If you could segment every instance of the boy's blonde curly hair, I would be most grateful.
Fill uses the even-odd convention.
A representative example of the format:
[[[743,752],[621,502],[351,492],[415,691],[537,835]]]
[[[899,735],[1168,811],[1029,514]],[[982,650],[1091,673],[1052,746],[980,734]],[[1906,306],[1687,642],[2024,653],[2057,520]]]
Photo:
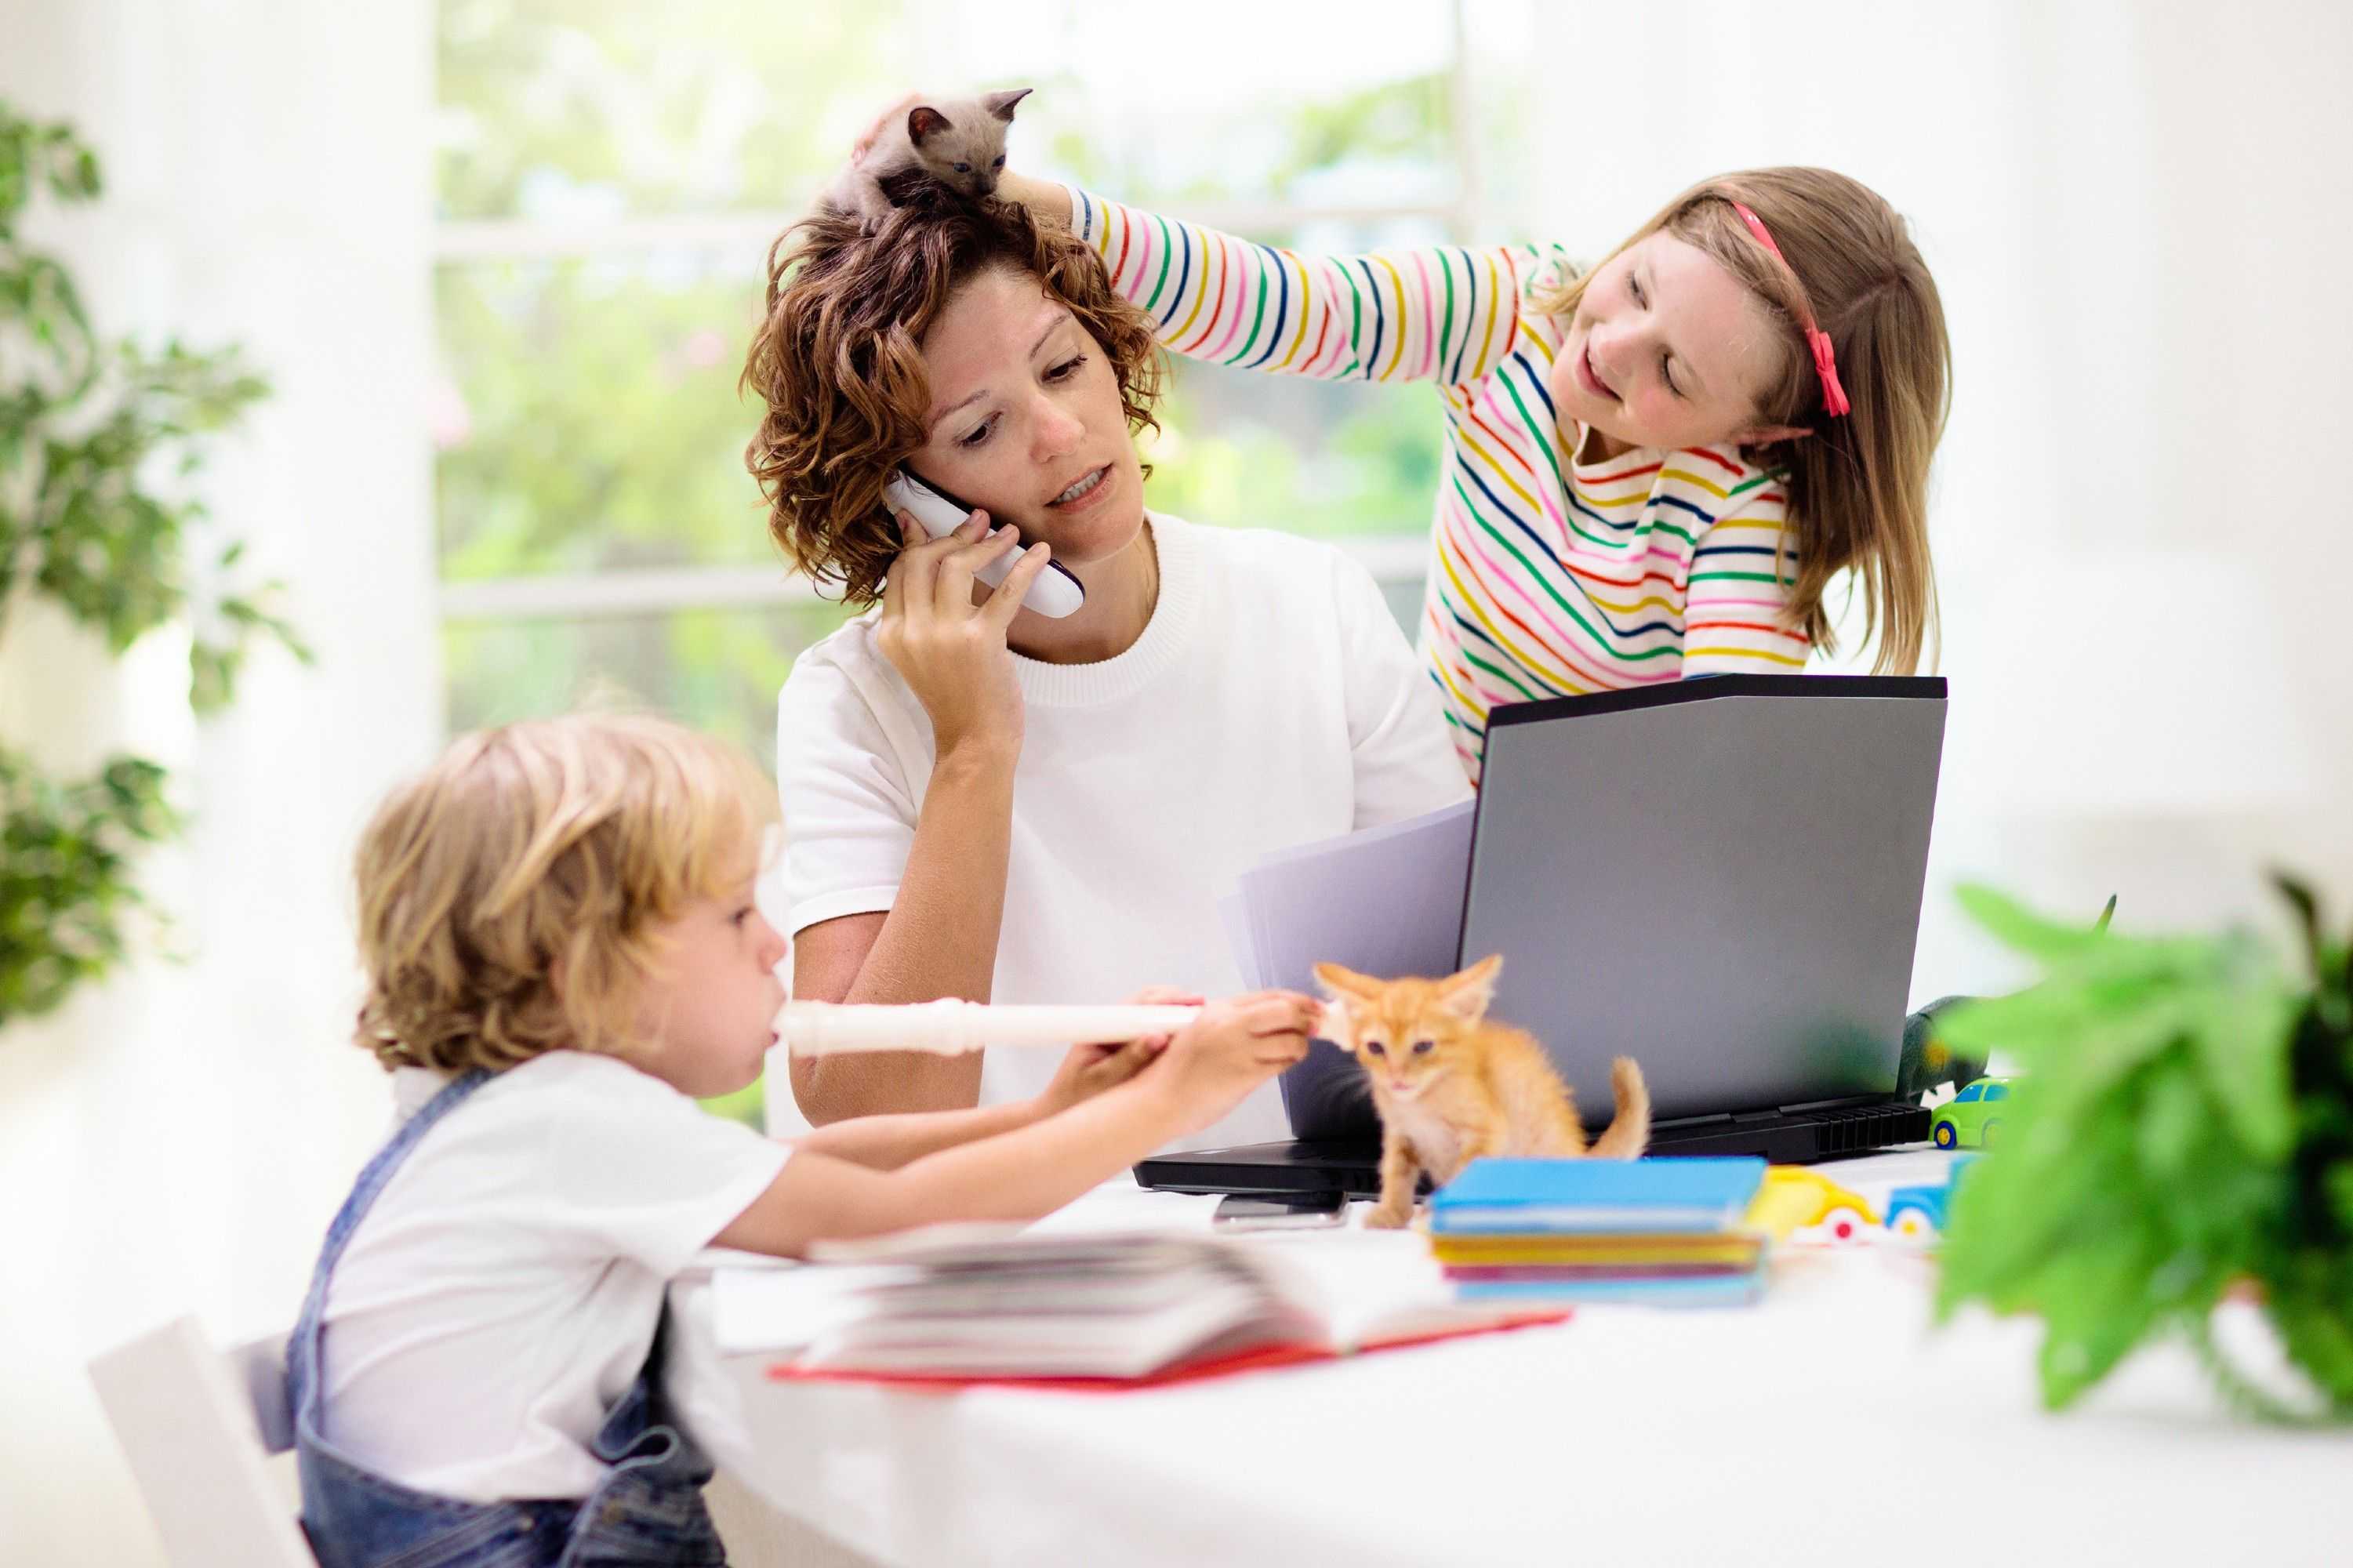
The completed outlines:
[[[757,868],[777,796],[756,765],[732,745],[666,721],[646,716],[578,714],[509,725],[460,738],[420,777],[395,790],[364,832],[356,859],[359,947],[367,979],[356,1039],[385,1067],[503,1070],[556,1048],[624,1050],[638,988],[662,956],[657,930],[696,899],[733,892]]]

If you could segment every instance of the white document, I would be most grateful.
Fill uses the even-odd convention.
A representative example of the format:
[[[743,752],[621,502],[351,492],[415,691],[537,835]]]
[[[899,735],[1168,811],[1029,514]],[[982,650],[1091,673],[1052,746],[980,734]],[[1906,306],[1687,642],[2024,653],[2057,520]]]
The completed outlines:
[[[1238,887],[1219,898],[1218,909],[1221,923],[1237,963],[1246,991],[1259,991],[1271,988],[1258,966],[1258,954],[1251,932],[1250,912]]]
[[[1252,984],[1314,994],[1314,964],[1330,961],[1380,978],[1445,975],[1455,968],[1468,876],[1475,801],[1464,801],[1422,816],[1277,853],[1243,872],[1230,899],[1240,906],[1226,921],[1239,966]]]

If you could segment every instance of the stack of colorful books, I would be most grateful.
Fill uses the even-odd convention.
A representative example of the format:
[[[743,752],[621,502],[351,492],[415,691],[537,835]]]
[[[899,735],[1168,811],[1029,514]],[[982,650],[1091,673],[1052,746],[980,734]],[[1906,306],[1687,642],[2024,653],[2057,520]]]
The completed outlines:
[[[1461,1300],[1723,1305],[1753,1301],[1763,1289],[1765,1237],[1746,1223],[1767,1165],[1757,1158],[1667,1158],[1633,1161],[1491,1159],[1475,1162],[1432,1197],[1431,1247]]]

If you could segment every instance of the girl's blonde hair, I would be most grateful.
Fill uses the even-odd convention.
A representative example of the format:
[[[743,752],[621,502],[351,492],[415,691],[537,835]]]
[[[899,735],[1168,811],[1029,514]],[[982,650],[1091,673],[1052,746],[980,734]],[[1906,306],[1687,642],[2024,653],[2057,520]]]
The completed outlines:
[[[613,1050],[624,1046],[638,988],[662,956],[657,929],[696,899],[732,893],[757,868],[777,797],[759,769],[733,746],[663,720],[641,716],[579,714],[512,724],[460,738],[420,777],[393,791],[364,832],[356,859],[359,948],[367,980],[356,1039],[385,1067],[504,1070],[554,1048]]]
[[[1704,252],[1760,299],[1783,327],[1783,363],[1755,408],[1757,425],[1801,426],[1811,434],[1758,448],[1763,462],[1785,471],[1798,578],[1785,616],[1825,653],[1836,651],[1824,592],[1840,572],[1853,570],[1864,592],[1864,643],[1877,642],[1873,670],[1908,673],[1917,668],[1935,632],[1937,605],[1927,531],[1926,496],[1931,458],[1946,425],[1950,401],[1949,342],[1937,289],[1901,216],[1870,188],[1830,170],[1784,166],[1734,174],[1702,182],[1669,203],[1610,256],[1661,230]],[[1809,313],[1831,340],[1838,375],[1852,407],[1842,417],[1825,416],[1821,387],[1800,329]],[[1549,313],[1574,314],[1590,271],[1535,303]],[[1736,201],[1756,212],[1787,259],[1786,268],[1748,231],[1733,208]]]

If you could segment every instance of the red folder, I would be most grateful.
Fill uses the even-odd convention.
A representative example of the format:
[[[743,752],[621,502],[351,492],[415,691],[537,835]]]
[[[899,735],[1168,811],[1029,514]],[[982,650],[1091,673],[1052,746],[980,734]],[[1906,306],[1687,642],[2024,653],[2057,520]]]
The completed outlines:
[[[1175,1386],[1240,1373],[1335,1361],[1348,1356],[1417,1346],[1477,1335],[1560,1323],[1571,1316],[1565,1309],[1514,1312],[1478,1323],[1371,1342],[1345,1352],[1326,1345],[1297,1342],[1264,1344],[1202,1361],[1182,1362],[1137,1378],[1051,1376],[1026,1376],[1018,1374],[946,1375],[868,1371],[851,1368],[807,1368],[787,1361],[771,1365],[766,1375],[779,1382],[863,1384],[915,1393],[945,1394],[980,1386],[1077,1393],[1115,1393]]]

